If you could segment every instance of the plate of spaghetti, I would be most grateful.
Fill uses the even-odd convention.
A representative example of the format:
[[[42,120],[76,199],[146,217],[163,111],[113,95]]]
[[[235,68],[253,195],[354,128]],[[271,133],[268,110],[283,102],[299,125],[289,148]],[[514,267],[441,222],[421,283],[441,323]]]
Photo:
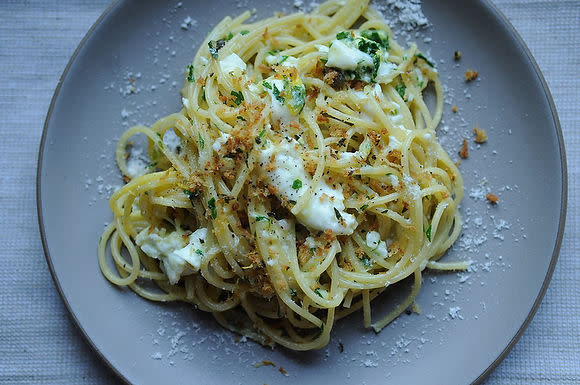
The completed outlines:
[[[331,0],[318,4],[239,4],[203,5],[117,2],[97,21],[69,63],[49,111],[40,152],[38,190],[40,223],[47,259],[61,295],[79,327],[96,350],[123,379],[131,383],[188,382],[193,378],[202,383],[314,383],[333,379],[344,383],[383,382],[471,384],[482,380],[511,348],[533,315],[549,281],[561,240],[566,199],[566,172],[561,133],[548,90],[531,56],[513,29],[490,4],[473,2],[461,8],[449,5]],[[499,48],[476,33],[491,26],[488,36],[506,42]],[[540,162],[531,155],[548,145],[551,153]],[[410,30],[400,23],[416,11]],[[466,15],[477,12],[479,21],[466,23]],[[459,364],[468,353],[470,364]]]

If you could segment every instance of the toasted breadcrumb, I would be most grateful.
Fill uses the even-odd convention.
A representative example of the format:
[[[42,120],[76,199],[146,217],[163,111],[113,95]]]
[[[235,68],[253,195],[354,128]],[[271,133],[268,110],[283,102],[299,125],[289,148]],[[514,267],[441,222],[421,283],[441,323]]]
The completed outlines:
[[[466,139],[463,139],[463,141],[461,149],[459,152],[459,156],[463,159],[464,159],[468,158],[469,154],[468,146],[467,143]]]
[[[287,372],[281,365],[278,370],[279,370],[281,374],[286,375],[287,375]]]
[[[490,203],[495,204],[497,204],[499,201],[499,199],[495,194],[489,193],[486,194],[486,198]]]
[[[396,149],[391,151],[387,154],[386,159],[390,162],[396,164],[401,164],[402,152],[399,150]]]
[[[262,360],[261,362],[257,362],[252,365],[256,368],[258,368],[264,366],[271,366],[276,367],[276,365],[274,362],[267,360]]]
[[[458,50],[457,49],[454,53],[454,60],[458,61],[462,56],[462,52]]]
[[[478,143],[484,143],[487,141],[488,137],[486,132],[485,129],[479,129],[478,126],[475,126],[473,130],[474,133],[476,137],[475,138],[475,142]]]
[[[456,106],[452,106],[452,111],[453,113],[457,113],[458,111],[458,107]]]
[[[478,71],[469,69],[465,72],[465,81],[468,82],[475,80],[478,76]]]

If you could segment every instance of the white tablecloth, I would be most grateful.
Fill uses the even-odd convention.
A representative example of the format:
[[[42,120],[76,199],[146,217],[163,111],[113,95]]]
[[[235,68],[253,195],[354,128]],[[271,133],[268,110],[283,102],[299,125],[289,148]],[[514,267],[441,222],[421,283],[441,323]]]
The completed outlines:
[[[38,229],[35,188],[37,155],[45,116],[60,75],[79,42],[92,24],[107,7],[111,0],[35,0],[31,1],[3,0],[0,5],[0,131],[0,215],[0,384],[103,384],[120,382],[91,349],[72,323],[52,280],[45,260]],[[530,48],[546,78],[558,109],[566,145],[569,173],[569,198],[566,230],[559,260],[550,285],[535,317],[515,347],[487,380],[485,384],[580,384],[580,260],[576,254],[580,249],[578,191],[580,148],[580,79],[578,72],[580,65],[580,1],[496,0],[496,4],[509,18]]]

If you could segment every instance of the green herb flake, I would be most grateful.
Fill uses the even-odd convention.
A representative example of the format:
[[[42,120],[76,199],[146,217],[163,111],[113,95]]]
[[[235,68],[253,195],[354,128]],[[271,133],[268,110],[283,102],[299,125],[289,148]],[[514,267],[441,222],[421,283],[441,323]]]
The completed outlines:
[[[428,59],[421,53],[419,53],[415,55],[417,57],[424,60],[430,67],[434,68],[434,63],[433,63]]]
[[[362,206],[361,206],[359,210],[359,211],[363,211],[367,209],[367,208],[370,206],[366,204]]]
[[[148,169],[152,169],[156,167],[158,163],[158,162],[155,161],[155,162],[150,163],[147,167]]]
[[[348,31],[344,31],[337,33],[336,37],[339,41],[340,40],[351,38],[351,33]]]
[[[239,106],[244,100],[244,99],[243,95],[241,91],[233,91],[232,89],[231,94],[233,96],[235,96],[235,104]]]
[[[211,217],[216,220],[217,216],[216,202],[215,198],[212,197],[208,202],[208,208],[210,209],[211,213]]]
[[[400,84],[395,86],[396,90],[403,99],[406,91],[406,86],[404,84]]]
[[[314,292],[319,296],[322,298],[324,298],[322,294],[320,292],[319,288],[316,288],[315,290],[314,288]]]
[[[234,37],[234,36],[232,32],[229,32],[226,38],[228,42],[230,40]]]
[[[275,84],[273,86],[273,90],[272,92],[275,97],[279,102],[283,104],[285,102],[285,98],[280,95],[281,91],[279,90]]]
[[[263,87],[268,89],[272,90],[272,85],[265,81],[262,82]]]
[[[247,120],[245,118],[240,115],[239,114],[236,118],[245,122]]]
[[[290,294],[292,297],[296,297],[297,295],[297,293],[295,289],[291,288],[290,289]]]
[[[338,221],[339,219],[339,222],[342,218],[341,214],[340,214],[339,210],[338,210],[334,207],[333,207],[335,215]]]
[[[270,223],[271,223],[271,221],[268,217],[264,216],[256,216],[255,218],[256,222],[262,221],[266,221]]]
[[[209,51],[211,55],[214,59],[217,59],[218,57],[218,52],[216,48],[214,48],[214,43],[213,41],[209,41],[208,43]]]
[[[292,98],[292,108],[298,112],[299,113],[301,112],[305,105],[305,87],[303,86],[293,86],[291,90]]]
[[[430,226],[426,229],[425,234],[427,238],[429,241],[430,243],[431,241],[431,235],[432,225],[428,225]]]
[[[192,65],[188,65],[187,67],[188,73],[187,78],[188,82],[194,82],[194,73],[193,75],[194,70],[194,66]]]
[[[362,52],[366,53],[370,55],[374,55],[379,49],[379,44],[371,40],[365,39],[361,39],[358,44],[358,49]]]
[[[242,30],[241,32],[240,30],[240,35],[244,36],[245,35],[246,35],[251,31],[247,30]]]
[[[390,49],[389,45],[389,38],[388,34],[384,31],[380,30],[365,30],[361,32],[361,36],[365,38],[373,41],[377,43],[383,48],[386,50]]]
[[[197,254],[201,256],[202,256],[204,255],[202,250],[198,249],[196,249],[195,252]]]
[[[296,179],[293,181],[292,188],[296,190],[297,190],[301,188],[302,186],[302,181],[300,179]]]
[[[200,150],[203,150],[205,146],[205,144],[204,140],[201,135],[202,134],[198,133],[199,142],[200,148]]]
[[[257,144],[261,144],[261,140],[262,140],[266,132],[266,129],[263,129],[255,139],[255,141]]]

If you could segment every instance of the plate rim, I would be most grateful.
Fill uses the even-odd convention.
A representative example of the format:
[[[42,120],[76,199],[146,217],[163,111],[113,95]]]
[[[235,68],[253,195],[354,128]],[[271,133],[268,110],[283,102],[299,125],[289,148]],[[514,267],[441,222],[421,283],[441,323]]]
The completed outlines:
[[[43,126],[42,134],[38,152],[36,183],[36,196],[37,214],[43,250],[48,267],[54,283],[59,294],[73,323],[82,336],[84,340],[101,361],[105,363],[105,366],[126,384],[131,384],[124,374],[114,365],[110,361],[96,346],[96,344],[88,334],[72,309],[70,304],[63,291],[55,270],[49,250],[43,217],[42,206],[42,192],[41,181],[43,158],[48,128],[53,112],[54,106],[59,95],[63,84],[73,63],[89,39],[97,28],[103,21],[123,0],[114,0],[102,13],[95,21],[88,30],[78,44],[66,65],[58,81],[49,106]]]
[[[520,47],[526,55],[539,79],[548,102],[556,130],[556,135],[560,152],[560,162],[562,169],[561,175],[562,181],[560,217],[558,223],[558,230],[549,266],[544,280],[530,311],[522,324],[508,344],[499,355],[480,376],[475,379],[472,385],[481,384],[491,373],[505,358],[510,352],[519,340],[527,328],[534,317],[544,297],[551,280],[559,255],[563,238],[565,226],[567,209],[568,183],[567,162],[563,135],[561,125],[555,104],[547,83],[539,66],[529,48],[522,37],[507,17],[491,0],[484,0],[484,2],[494,14],[508,29],[512,33]]]
[[[554,125],[560,156],[562,187],[560,196],[561,200],[557,234],[549,265],[542,285],[534,302],[524,321],[507,345],[493,362],[471,383],[472,385],[481,384],[505,358],[517,343],[535,315],[544,297],[551,280],[559,255],[563,238],[566,220],[568,193],[568,180],[567,163],[562,128],[551,92],[539,66],[526,43],[513,25],[498,7],[490,0],[484,0],[483,3],[492,13],[508,30],[513,36],[527,58],[540,82],[545,96],[548,102]],[[92,350],[118,378],[127,384],[131,384],[128,378],[97,348],[96,344],[88,334],[73,311],[70,304],[65,296],[53,265],[47,241],[42,209],[42,189],[41,182],[43,158],[49,123],[51,119],[56,101],[59,97],[62,86],[74,62],[86,43],[103,21],[123,0],[114,0],[103,12],[91,26],[78,44],[59,78],[58,82],[50,102],[44,123],[38,153],[36,180],[36,198],[38,222],[44,254],[48,267],[57,290],[74,324]]]

